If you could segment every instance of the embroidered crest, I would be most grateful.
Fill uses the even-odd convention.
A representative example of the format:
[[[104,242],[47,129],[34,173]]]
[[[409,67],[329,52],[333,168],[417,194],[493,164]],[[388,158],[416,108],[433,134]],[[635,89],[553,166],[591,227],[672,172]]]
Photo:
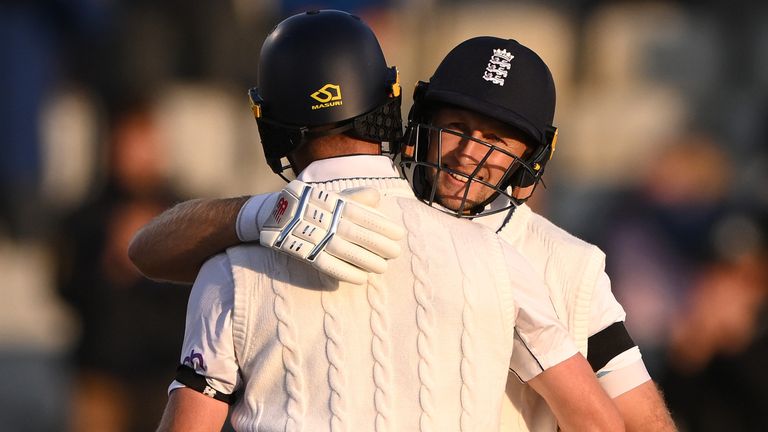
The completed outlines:
[[[483,78],[484,79],[498,85],[503,86],[506,78],[511,67],[511,60],[515,57],[512,54],[504,49],[494,49],[491,57],[484,73]]]

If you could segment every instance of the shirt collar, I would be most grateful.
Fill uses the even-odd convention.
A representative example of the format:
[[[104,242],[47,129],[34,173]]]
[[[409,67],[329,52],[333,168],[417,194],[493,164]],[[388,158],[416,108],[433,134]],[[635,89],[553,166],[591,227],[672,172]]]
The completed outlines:
[[[481,215],[475,218],[478,222],[492,229],[497,230],[501,228],[506,222],[511,212],[514,211],[511,207],[509,211],[505,211],[483,216],[481,211]],[[502,194],[498,194],[498,196],[490,203],[485,207],[484,211],[493,211],[507,207],[511,205],[509,198]],[[507,189],[507,193],[511,193],[511,188]]]
[[[475,217],[473,220],[495,231],[499,230],[505,225],[509,218],[513,209],[508,210],[510,211],[503,212],[482,216]]]
[[[380,155],[352,155],[319,160],[313,162],[308,166],[297,176],[297,180],[305,182],[325,182],[343,178],[400,178],[400,174],[395,167],[393,162],[389,157]]]

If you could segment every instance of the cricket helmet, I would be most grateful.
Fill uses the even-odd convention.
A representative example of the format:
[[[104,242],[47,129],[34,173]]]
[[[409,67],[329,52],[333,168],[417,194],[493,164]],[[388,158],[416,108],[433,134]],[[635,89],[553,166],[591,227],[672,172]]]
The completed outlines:
[[[283,159],[310,139],[326,135],[345,133],[361,139],[380,142],[392,142],[402,137],[399,76],[395,67],[388,67],[378,40],[368,25],[355,15],[335,10],[315,10],[291,16],[278,24],[268,35],[262,46],[258,69],[258,85],[249,91],[252,109],[257,122],[266,159],[272,170],[279,174],[291,165],[284,163]]]
[[[409,122],[401,148],[400,164],[418,196],[429,203],[439,202],[434,185],[426,174],[430,169],[438,175],[449,172],[465,177],[467,191],[472,183],[481,183],[495,192],[482,203],[470,204],[464,201],[459,209],[448,209],[458,215],[471,217],[498,212],[520,204],[529,198],[539,181],[556,146],[557,130],[553,125],[556,98],[554,82],[549,68],[537,54],[517,41],[492,37],[475,37],[456,46],[441,62],[429,82],[419,82],[414,93],[414,103],[409,114]],[[432,117],[439,108],[447,106],[467,110],[501,122],[520,132],[529,150],[521,157],[516,156],[500,181],[493,185],[476,177],[458,172],[426,158],[429,146],[440,146],[443,133],[457,133],[432,124]],[[495,145],[458,133],[463,138],[478,142],[488,147],[486,158],[493,152],[507,152]],[[500,195],[506,198],[506,205],[497,205],[490,212],[486,207]]]

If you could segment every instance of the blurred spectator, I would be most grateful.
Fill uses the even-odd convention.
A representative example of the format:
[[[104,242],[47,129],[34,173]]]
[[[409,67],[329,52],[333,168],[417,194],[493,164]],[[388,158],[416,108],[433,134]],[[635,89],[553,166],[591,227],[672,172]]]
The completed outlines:
[[[768,290],[763,249],[764,232],[760,232],[754,221],[742,215],[729,215],[717,224],[715,230],[728,237],[719,241],[723,243],[739,242],[737,251],[722,251],[702,267],[693,283],[690,294],[672,328],[670,344],[670,364],[672,368],[686,375],[699,373],[717,355],[733,355],[744,351],[754,338],[758,330],[759,316]],[[734,249],[723,244],[718,249]]]
[[[94,36],[104,18],[109,2],[94,2],[90,0],[37,0],[33,1],[0,1],[0,146],[0,272],[3,276],[2,294],[3,300],[0,304],[0,372],[4,378],[0,387],[0,430],[17,432],[60,430],[68,417],[70,373],[66,359],[76,332],[74,318],[56,294],[53,272],[54,265],[47,242],[54,217],[40,190],[44,167],[41,151],[41,118],[43,108],[66,72],[70,60],[65,48],[70,41],[87,34]]]
[[[0,90],[4,96],[0,100],[0,136],[2,140],[0,155],[0,221],[11,234],[26,236],[37,234],[45,217],[38,191],[40,171],[39,119],[42,105],[55,77],[55,47],[54,30],[47,8],[37,4],[29,5],[3,2],[0,6],[0,61],[2,65],[2,78],[0,82]]]
[[[76,334],[76,323],[75,318],[56,295],[56,288],[53,274],[54,262],[45,243],[38,241],[11,239],[0,232],[0,273],[3,277],[0,306],[0,372],[4,378],[0,381],[0,430],[11,432],[43,432],[60,430],[68,417],[68,406],[70,383],[70,371],[67,358]]]
[[[69,43],[79,40],[95,40],[108,18],[109,2],[95,2],[88,0],[61,1],[57,0],[39,0],[35,1],[0,1],[0,87],[0,148],[0,229],[4,228],[15,237],[40,237],[46,235],[51,216],[40,192],[41,172],[41,115],[43,107],[61,78],[66,74],[71,58],[63,55]]]
[[[707,135],[691,134],[683,136],[659,152],[656,160],[644,174],[644,181],[637,189],[616,198],[614,213],[607,217],[601,244],[610,258],[608,262],[608,274],[612,276],[614,293],[627,311],[627,327],[637,343],[642,347],[651,375],[660,379],[664,371],[664,357],[675,318],[679,315],[702,265],[709,259],[711,229],[726,210],[726,194],[730,179],[729,159]]]
[[[761,224],[754,216],[735,215],[724,219],[720,227],[721,242],[736,242],[739,247],[735,252],[721,253],[698,273],[685,306],[676,320],[671,337],[669,367],[662,385],[667,391],[669,405],[682,429],[707,432],[727,430],[750,431],[762,430],[768,422],[768,373],[765,369],[765,362],[768,358],[768,245],[768,225],[764,216]]]
[[[605,2],[583,17],[580,40],[577,44],[581,56],[576,58],[577,80],[570,99],[561,104],[560,139],[556,154],[547,175],[557,178],[550,192],[554,197],[549,204],[553,220],[571,232],[577,233],[589,241],[599,239],[602,226],[593,221],[605,218],[615,191],[634,188],[642,179],[642,175],[656,159],[664,143],[686,127],[692,111],[680,89],[654,77],[651,71],[659,56],[659,47],[679,40],[674,29],[694,24],[685,10],[678,5],[667,2]]]
[[[645,181],[636,191],[618,199],[601,242],[611,258],[608,262],[616,296],[626,309],[628,329],[644,352],[651,374],[659,379],[673,415],[681,430],[702,431],[738,430],[760,430],[768,420],[764,408],[768,402],[768,376],[763,365],[768,353],[768,322],[766,318],[768,291],[766,228],[752,214],[738,209],[728,195],[734,176],[729,158],[708,135],[689,134],[666,146],[645,174]]]
[[[60,230],[61,288],[63,295],[79,313],[82,321],[82,336],[77,347],[75,394],[73,398],[73,430],[78,431],[147,431],[155,428],[166,401],[166,385],[173,377],[181,342],[177,335],[183,331],[188,287],[159,284],[147,280],[136,271],[127,257],[127,246],[133,233],[152,217],[174,203],[176,198],[166,185],[164,156],[149,104],[139,103],[122,112],[116,117],[109,142],[107,179],[104,187],[90,200],[67,217]]]

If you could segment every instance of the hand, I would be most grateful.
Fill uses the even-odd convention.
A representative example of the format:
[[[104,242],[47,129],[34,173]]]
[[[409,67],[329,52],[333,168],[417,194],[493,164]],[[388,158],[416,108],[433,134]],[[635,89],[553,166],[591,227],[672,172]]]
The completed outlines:
[[[272,210],[260,228],[260,244],[289,254],[303,261],[309,262],[318,270],[338,280],[358,284],[366,283],[368,273],[383,273],[387,267],[386,260],[398,257],[401,251],[398,240],[405,236],[404,228],[373,209],[380,200],[379,192],[372,188],[357,188],[348,190],[339,194],[318,189],[295,179],[281,191]]]

